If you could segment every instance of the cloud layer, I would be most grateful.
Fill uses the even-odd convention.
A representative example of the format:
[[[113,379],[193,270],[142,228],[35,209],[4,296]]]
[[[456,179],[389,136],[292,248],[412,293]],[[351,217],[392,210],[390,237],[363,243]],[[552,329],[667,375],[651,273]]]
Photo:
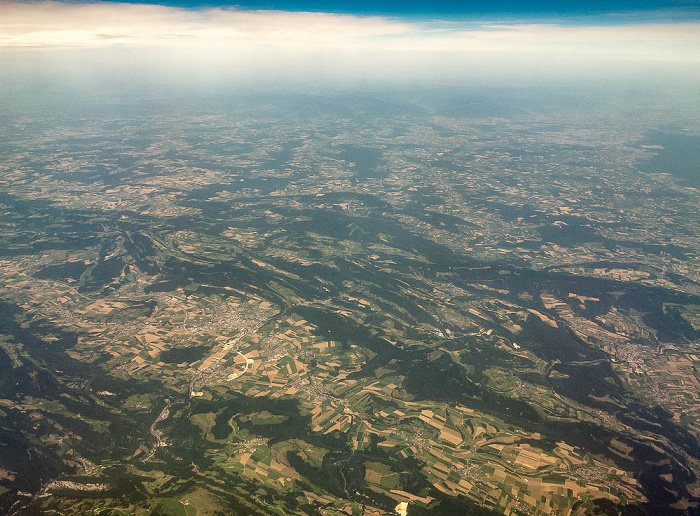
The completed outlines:
[[[164,47],[202,45],[228,45],[233,46],[254,45],[302,46],[355,44],[372,38],[406,34],[415,28],[408,24],[379,17],[362,17],[334,14],[275,11],[248,11],[220,8],[197,10],[187,10],[161,6],[111,3],[89,4],[65,4],[53,2],[27,4],[13,3],[0,5],[0,47],[103,47],[107,46]]]
[[[33,2],[33,3],[0,3],[0,48],[105,48],[180,49],[228,54],[265,51],[325,53],[354,51],[378,53],[438,53],[442,55],[506,54],[517,56],[560,56],[607,59],[700,62],[700,22],[601,26],[565,26],[553,24],[500,24],[440,22],[421,23],[383,17],[276,11],[251,11],[223,8],[188,10],[161,6],[111,3],[83,3]]]

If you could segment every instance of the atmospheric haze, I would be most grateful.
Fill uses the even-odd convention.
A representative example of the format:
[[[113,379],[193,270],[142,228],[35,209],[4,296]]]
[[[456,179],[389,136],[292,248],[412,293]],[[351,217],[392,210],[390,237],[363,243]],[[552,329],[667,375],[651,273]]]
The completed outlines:
[[[665,17],[658,13],[617,13],[593,19],[577,16],[538,19],[505,15],[491,20],[450,17],[375,16],[310,12],[248,10],[224,7],[191,9],[162,6],[112,3],[13,2],[0,4],[0,62],[3,66],[3,81],[16,84],[43,76],[49,80],[112,82],[116,78],[139,85],[154,82],[191,87],[205,85],[249,85],[253,88],[268,87],[286,81],[289,88],[324,86],[350,87],[378,85],[401,88],[409,84],[425,86],[456,85],[483,82],[511,87],[520,83],[546,86],[554,81],[625,81],[631,84],[679,83],[694,84],[700,77],[700,25],[691,9],[670,10]]]

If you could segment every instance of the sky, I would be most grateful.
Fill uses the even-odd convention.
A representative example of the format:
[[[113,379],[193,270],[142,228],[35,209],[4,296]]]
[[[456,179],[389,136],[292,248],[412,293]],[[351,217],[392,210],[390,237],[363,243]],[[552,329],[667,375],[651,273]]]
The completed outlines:
[[[691,83],[700,79],[700,0],[618,0],[584,2],[579,0],[475,0],[471,2],[421,2],[417,0],[350,0],[248,0],[233,6],[209,0],[163,0],[159,3],[90,1],[61,2],[0,0],[0,86],[21,88],[28,81],[49,86],[65,80],[77,84],[144,84],[157,81],[183,86],[238,83],[281,84],[285,81],[352,85],[383,81],[390,84],[454,84],[484,80],[507,84],[529,81],[536,83],[564,77],[570,80],[596,77],[601,80],[623,77],[640,85],[653,84],[674,78]]]
[[[679,18],[691,15],[691,11],[698,8],[700,4],[697,0],[489,0],[428,1],[424,0],[247,0],[224,3],[219,0],[163,0],[147,2],[142,0],[125,0],[126,3],[141,4],[155,4],[174,7],[189,8],[236,6],[243,9],[327,12],[362,15],[373,14],[394,15],[408,17],[489,17],[493,16],[530,17],[562,17],[574,15],[589,17],[604,14],[637,13],[650,16],[663,11],[678,11],[675,15]]]

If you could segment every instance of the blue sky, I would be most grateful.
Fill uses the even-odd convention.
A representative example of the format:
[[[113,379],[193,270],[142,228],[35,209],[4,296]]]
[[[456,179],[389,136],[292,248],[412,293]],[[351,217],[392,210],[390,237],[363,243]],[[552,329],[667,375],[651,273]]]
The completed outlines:
[[[472,18],[513,17],[542,18],[583,17],[590,22],[597,16],[600,23],[608,24],[613,20],[622,20],[625,15],[632,15],[636,18],[654,22],[659,19],[678,20],[698,17],[700,13],[700,0],[490,0],[448,1],[442,2],[414,0],[249,0],[226,2],[219,0],[157,0],[150,2],[138,0],[121,0],[130,3],[151,3],[169,6],[191,8],[219,6],[237,6],[244,9],[253,9],[326,12],[349,14],[381,14],[405,17]]]

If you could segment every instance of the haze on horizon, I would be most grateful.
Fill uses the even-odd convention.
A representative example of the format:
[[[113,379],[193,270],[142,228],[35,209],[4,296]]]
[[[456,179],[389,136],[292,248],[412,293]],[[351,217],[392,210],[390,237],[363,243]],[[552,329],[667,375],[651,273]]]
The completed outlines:
[[[443,14],[412,15],[410,3],[405,12],[382,15],[367,13],[304,12],[287,10],[263,10],[213,5],[183,7],[137,3],[90,2],[41,2],[0,3],[0,83],[13,100],[24,91],[60,88],[105,91],[116,88],[125,91],[153,88],[201,90],[234,87],[246,89],[305,90],[380,86],[389,90],[409,87],[483,85],[505,87],[600,82],[636,88],[664,88],[670,84],[683,84],[687,90],[700,79],[700,24],[694,4],[649,11],[643,3],[638,10],[583,14],[573,3],[566,15],[549,12],[529,13],[527,3],[515,4],[511,11],[492,12],[456,13],[454,7],[446,6]],[[338,6],[329,2],[329,11]]]

